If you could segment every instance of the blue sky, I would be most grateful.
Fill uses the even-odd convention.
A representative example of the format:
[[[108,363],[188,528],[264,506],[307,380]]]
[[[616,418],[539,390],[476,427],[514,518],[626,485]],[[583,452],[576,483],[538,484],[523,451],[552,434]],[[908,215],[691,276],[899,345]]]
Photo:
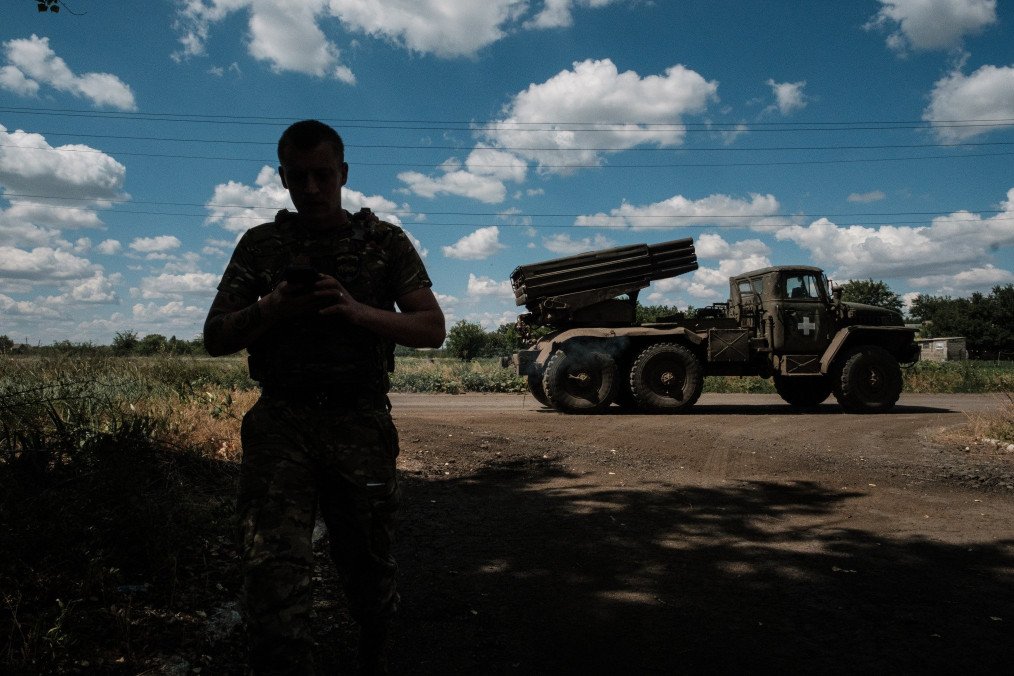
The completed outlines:
[[[861,0],[837,3],[795,1],[549,0],[160,0],[144,3],[67,0],[60,14],[37,13],[35,0],[7,0],[0,23],[0,333],[31,344],[67,340],[108,344],[118,330],[190,338],[197,335],[236,237],[289,203],[275,172],[274,143],[289,121],[317,117],[335,126],[345,137],[351,178],[343,196],[347,209],[368,206],[406,229],[423,255],[450,325],[464,318],[490,329],[517,318],[508,276],[517,265],[609,246],[694,237],[702,267],[695,273],[651,284],[642,302],[697,307],[726,299],[728,275],[776,263],[821,265],[834,280],[883,279],[896,293],[964,296],[1014,282],[1014,7],[994,0]]]

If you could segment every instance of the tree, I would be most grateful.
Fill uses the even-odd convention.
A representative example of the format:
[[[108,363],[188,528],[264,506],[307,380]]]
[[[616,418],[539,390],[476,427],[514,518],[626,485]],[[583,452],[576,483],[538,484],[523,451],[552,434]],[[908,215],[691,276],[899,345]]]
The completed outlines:
[[[467,361],[486,355],[489,342],[489,337],[479,324],[469,322],[465,320],[460,320],[449,330],[446,345],[446,351],[450,356]]]
[[[851,280],[842,285],[842,301],[860,303],[891,309],[901,313],[904,303],[901,297],[890,289],[888,285],[881,281],[874,282],[871,278],[867,280]]]
[[[114,353],[118,355],[125,356],[134,352],[139,342],[137,332],[130,330],[117,332],[114,337],[112,345]]]
[[[138,354],[145,356],[149,356],[167,353],[168,343],[166,337],[160,334],[149,334],[139,341],[136,350]]]
[[[6,354],[12,352],[14,348],[14,344],[13,340],[6,335],[0,335],[0,354]]]
[[[692,317],[695,311],[693,307],[689,305],[685,312],[679,310],[676,306],[660,305],[643,305],[637,301],[635,313],[635,321],[640,324],[657,322],[666,320],[668,318],[679,318]]]
[[[939,297],[923,295],[917,296],[912,303],[911,316],[923,324],[922,333],[925,338],[961,336],[966,338],[969,352],[975,355],[991,357],[1001,352],[1014,352],[1014,285],[995,286],[987,296],[977,292],[966,298]]]

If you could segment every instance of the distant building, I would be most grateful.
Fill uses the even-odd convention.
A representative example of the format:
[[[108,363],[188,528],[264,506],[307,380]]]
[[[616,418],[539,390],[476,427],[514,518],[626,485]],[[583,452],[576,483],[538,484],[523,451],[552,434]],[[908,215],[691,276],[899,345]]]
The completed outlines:
[[[965,337],[938,337],[940,338],[919,339],[915,341],[921,348],[920,360],[925,361],[933,361],[937,362],[963,360],[969,359]]]

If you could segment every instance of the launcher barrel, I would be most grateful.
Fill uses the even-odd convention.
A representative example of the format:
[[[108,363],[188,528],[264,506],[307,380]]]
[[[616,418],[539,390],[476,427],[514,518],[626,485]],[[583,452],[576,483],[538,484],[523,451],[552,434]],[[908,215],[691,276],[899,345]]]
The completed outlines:
[[[688,238],[651,245],[639,244],[594,251],[517,267],[510,275],[517,305],[525,305],[531,314],[530,323],[564,326],[585,321],[594,323],[596,315],[593,308],[622,295],[628,296],[630,310],[607,314],[606,323],[628,323],[633,321],[633,312],[637,293],[652,281],[674,277],[698,269],[697,258],[692,238]]]

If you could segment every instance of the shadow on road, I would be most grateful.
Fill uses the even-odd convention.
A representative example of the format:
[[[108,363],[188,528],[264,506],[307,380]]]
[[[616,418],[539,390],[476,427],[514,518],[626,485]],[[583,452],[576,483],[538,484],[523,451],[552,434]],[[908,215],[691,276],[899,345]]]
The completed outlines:
[[[595,415],[620,416],[665,415],[695,416],[722,415],[762,416],[779,415],[846,415],[839,405],[832,401],[811,409],[797,409],[785,404],[719,404],[697,403],[683,413],[648,413],[635,409],[630,409],[613,406]],[[865,415],[936,414],[957,412],[953,409],[925,406],[902,405],[898,404],[889,411],[884,413],[862,414]],[[542,407],[537,412],[546,414],[564,415],[549,407]]]
[[[585,484],[549,460],[528,459],[488,466],[464,478],[431,480],[407,476],[399,548],[405,602],[393,665],[398,673],[426,674],[695,673],[850,673],[1000,672],[1008,670],[1014,657],[1013,541],[959,546],[912,537],[885,537],[850,527],[848,503],[859,495],[812,483],[744,483],[726,487],[657,486],[654,490],[613,490]],[[546,485],[553,477],[573,480]]]

